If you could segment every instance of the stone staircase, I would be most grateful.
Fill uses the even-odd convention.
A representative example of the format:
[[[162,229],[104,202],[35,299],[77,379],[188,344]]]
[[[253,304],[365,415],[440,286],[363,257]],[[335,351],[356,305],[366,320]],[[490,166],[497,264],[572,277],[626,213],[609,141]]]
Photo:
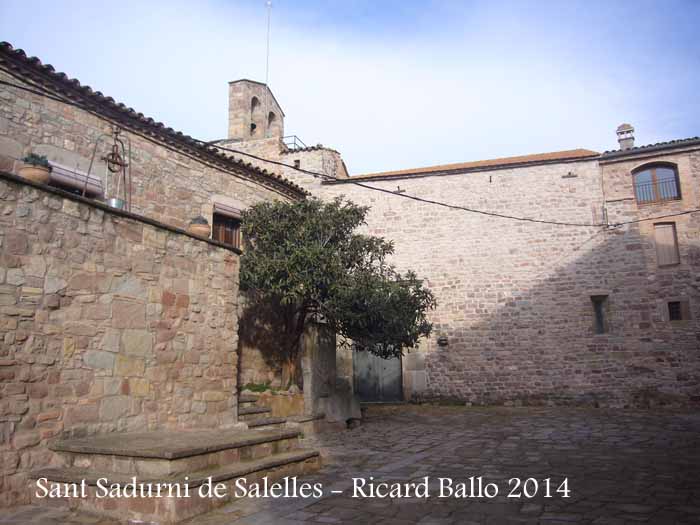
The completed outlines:
[[[272,416],[272,409],[258,404],[259,399],[258,396],[247,394],[240,394],[238,402],[238,421],[246,424],[249,429],[269,429],[273,428],[282,429],[295,429],[300,431],[305,435],[311,435],[331,429],[336,430],[343,429],[344,425],[337,425],[326,422],[324,414],[314,415],[298,415],[282,417]]]
[[[238,400],[238,421],[246,424],[250,428],[284,428],[287,422],[287,418],[283,417],[272,417],[270,408],[257,405],[258,397],[253,395],[241,394]]]
[[[247,429],[192,431],[166,431],[99,435],[83,439],[67,439],[54,442],[50,447],[56,453],[57,466],[33,472],[30,489],[34,502],[42,504],[51,503],[92,512],[126,521],[156,523],[174,523],[207,512],[236,498],[236,481],[244,478],[247,485],[267,479],[268,484],[286,477],[303,476],[321,468],[321,459],[318,451],[301,449],[300,442],[301,429],[279,428],[280,423],[270,423],[265,411],[245,409],[258,407],[242,407],[244,417],[263,414],[264,423],[254,419],[250,422],[258,426]],[[189,489],[189,497],[169,497],[166,484],[161,497],[97,497],[104,491],[99,487],[118,483],[122,487],[131,483],[135,476],[137,484],[148,484],[155,491],[156,484],[163,483],[181,487],[181,496],[186,485]],[[83,484],[85,497],[37,498],[36,479],[47,478],[41,483],[50,488],[64,486],[55,484],[76,484],[78,491]],[[210,478],[214,484],[224,483],[226,496],[222,498],[199,497],[200,486],[205,488]]]

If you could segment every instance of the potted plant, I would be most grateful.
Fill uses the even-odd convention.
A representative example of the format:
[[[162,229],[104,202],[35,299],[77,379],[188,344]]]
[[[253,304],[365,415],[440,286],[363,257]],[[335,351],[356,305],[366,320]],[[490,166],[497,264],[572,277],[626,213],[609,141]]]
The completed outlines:
[[[52,169],[46,156],[38,155],[33,152],[22,159],[24,164],[19,169],[19,176],[36,183],[45,184],[49,182],[50,178],[50,173]]]
[[[206,218],[200,215],[196,217],[191,220],[188,226],[188,232],[194,235],[202,237],[209,238],[211,231],[209,224]]]

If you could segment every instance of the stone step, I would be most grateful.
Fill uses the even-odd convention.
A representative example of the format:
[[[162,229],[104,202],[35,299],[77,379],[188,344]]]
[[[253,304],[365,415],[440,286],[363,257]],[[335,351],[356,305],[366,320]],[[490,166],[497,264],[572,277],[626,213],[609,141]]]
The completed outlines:
[[[299,429],[261,429],[256,430],[190,431],[163,431],[143,433],[107,434],[84,439],[71,439],[55,441],[49,448],[61,455],[65,466],[141,476],[153,476],[172,475],[225,465],[242,460],[258,459],[277,453],[299,449]]]
[[[348,426],[343,422],[330,422],[326,420],[324,413],[312,415],[301,415],[291,416],[287,418],[286,428],[299,429],[302,433],[304,437],[314,436],[326,432],[336,432],[345,430]]]
[[[238,398],[239,407],[240,406],[246,404],[253,404],[257,402],[259,398],[257,396],[246,394],[240,394]]]
[[[108,486],[113,483],[118,483],[122,486],[132,482],[132,476],[128,474],[73,467],[42,469],[31,473],[30,490],[34,502],[42,503],[46,500],[36,498],[36,479],[45,478],[52,483],[80,483],[85,480],[87,498],[53,498],[52,503],[126,520],[162,523],[175,523],[212,510],[217,507],[236,499],[236,480],[244,477],[248,486],[267,478],[268,484],[286,477],[302,476],[317,471],[322,464],[318,451],[304,450],[294,450],[279,453],[266,457],[241,461],[228,465],[178,475],[137,477],[136,483],[164,483],[179,484],[182,488],[187,481],[190,497],[167,497],[167,489],[164,497],[136,498],[97,498],[97,483],[100,478],[107,478],[100,484]],[[198,488],[211,478],[213,484],[222,483],[226,485],[225,498],[200,497]]]
[[[266,415],[271,413],[271,409],[267,407],[251,406],[245,407],[239,407],[238,412],[238,417],[239,421],[248,421],[254,419],[256,419],[261,416]]]
[[[246,421],[248,428],[258,428],[262,427],[271,428],[279,428],[284,427],[287,421],[287,418],[281,417],[262,417],[264,418],[259,418],[248,421]]]

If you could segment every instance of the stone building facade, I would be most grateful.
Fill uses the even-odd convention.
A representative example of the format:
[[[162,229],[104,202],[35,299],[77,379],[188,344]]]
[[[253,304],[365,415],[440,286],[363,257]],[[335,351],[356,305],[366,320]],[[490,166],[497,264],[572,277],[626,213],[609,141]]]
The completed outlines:
[[[187,229],[193,218],[203,217],[215,225],[216,213],[232,221],[245,207],[261,201],[303,199],[306,193],[293,183],[164,126],[71,79],[3,42],[0,47],[0,224],[0,452],[2,467],[0,506],[27,502],[27,472],[51,463],[54,457],[47,447],[49,439],[112,432],[229,427],[237,423],[239,278],[239,247],[189,233]],[[105,160],[115,142],[115,126],[125,146],[123,158],[129,165],[129,193],[126,210],[107,206],[108,199],[116,195],[114,179]],[[16,176],[26,154],[44,154],[54,168],[48,185],[36,185]]]
[[[620,127],[620,149],[604,153],[576,150],[350,177],[339,152],[319,145],[307,147],[285,139],[283,110],[265,84],[244,80],[230,83],[229,137],[213,146],[183,135],[128,108],[3,43],[0,47],[0,279],[0,450],[2,457],[2,505],[23,502],[27,471],[52,460],[45,443],[54,436],[151,429],[219,428],[235,424],[239,383],[274,381],[278,373],[255,346],[238,345],[238,322],[244,307],[237,288],[240,249],[234,244],[196,236],[185,231],[194,218],[235,229],[241,210],[259,201],[303,199],[308,192],[325,199],[341,195],[371,208],[365,232],[394,240],[396,267],[415,270],[437,296],[438,306],[431,314],[435,332],[401,360],[403,394],[406,400],[450,399],[474,403],[584,403],[614,405],[699,401],[700,389],[700,214],[700,138],[635,148],[632,127]],[[107,162],[118,127],[129,169],[127,211],[105,205],[116,192]],[[45,154],[54,167],[49,186],[30,184],[16,176],[24,154]],[[341,379],[353,386],[355,379],[353,354],[338,352],[337,367]],[[404,198],[410,196],[491,212],[485,215]]]
[[[324,200],[341,195],[370,208],[365,231],[394,241],[396,250],[393,261],[400,270],[414,269],[436,295],[438,306],[429,316],[434,325],[433,335],[404,356],[401,364],[404,400],[447,399],[473,403],[579,403],[609,405],[700,402],[700,213],[685,213],[700,208],[700,139],[690,139],[634,148],[634,130],[628,125],[618,131],[621,149],[603,153],[583,149],[364,175],[350,177],[338,151],[323,147],[291,148],[281,136],[244,140],[237,137],[218,143],[273,161],[277,164],[252,159],[258,165],[277,171]],[[677,190],[657,189],[668,193],[653,202],[638,194],[640,177],[659,164],[667,166],[676,177]],[[657,253],[661,241],[654,236],[664,230],[674,232],[678,259],[670,265],[659,264]],[[499,214],[569,224],[552,224],[513,220],[448,208],[408,199],[406,195]],[[347,384],[358,380],[351,353],[339,352],[338,370]],[[356,182],[383,189],[385,193],[358,186]]]

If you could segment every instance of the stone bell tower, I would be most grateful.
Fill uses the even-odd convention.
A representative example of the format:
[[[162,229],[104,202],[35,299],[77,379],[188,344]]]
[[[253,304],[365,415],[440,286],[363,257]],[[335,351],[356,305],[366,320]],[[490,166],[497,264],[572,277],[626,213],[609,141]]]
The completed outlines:
[[[271,91],[264,83],[245,79],[229,82],[229,116],[228,139],[243,141],[270,138],[281,138],[284,133],[284,114]]]

